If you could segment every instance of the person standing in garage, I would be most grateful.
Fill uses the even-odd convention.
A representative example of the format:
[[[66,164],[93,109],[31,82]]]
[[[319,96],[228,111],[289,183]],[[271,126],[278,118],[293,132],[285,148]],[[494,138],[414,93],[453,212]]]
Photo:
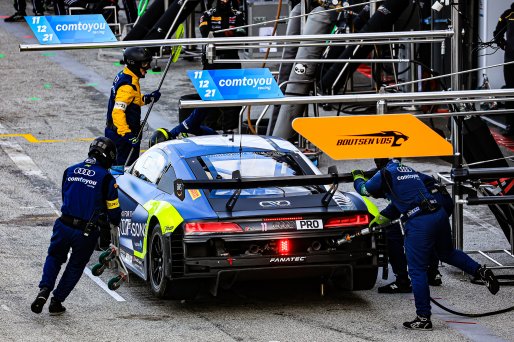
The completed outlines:
[[[447,214],[442,206],[428,190],[417,172],[411,168],[403,164],[397,159],[390,159],[377,171],[371,179],[367,180],[362,170],[353,170],[354,187],[359,194],[379,198],[387,198],[395,208],[400,213],[405,235],[404,247],[407,259],[408,271],[412,284],[417,316],[413,321],[404,322],[403,326],[408,329],[417,330],[432,330],[430,298],[430,291],[427,277],[427,273],[431,252],[434,248],[439,259],[444,262],[457,267],[469,274],[483,280],[491,293],[496,294],[499,290],[499,283],[491,270],[479,264],[462,251],[454,248],[452,243],[451,228]]]
[[[98,137],[92,142],[89,149],[88,157],[85,161],[69,167],[64,172],[62,184],[62,199],[61,216],[55,222],[46,260],[43,269],[42,279],[39,284],[40,290],[30,309],[35,313],[40,314],[52,290],[53,294],[49,307],[50,315],[59,315],[65,312],[66,308],[62,304],[78,282],[96,246],[100,233],[98,218],[102,215],[107,215],[110,224],[118,226],[121,219],[121,211],[118,200],[117,185],[113,176],[109,173],[108,169],[116,159],[116,147],[110,139],[103,137]],[[62,265],[66,262],[71,248],[71,256],[56,288],[56,280]]]
[[[504,56],[504,62],[510,62],[514,61],[514,3],[512,3],[509,9],[506,10],[501,16],[493,33],[494,37],[493,39],[500,48],[505,51]],[[506,109],[511,109],[513,112],[508,113],[506,119],[506,128],[503,134],[509,136],[514,136],[514,101],[506,101]],[[506,88],[514,88],[514,64],[504,65],[503,69]]]

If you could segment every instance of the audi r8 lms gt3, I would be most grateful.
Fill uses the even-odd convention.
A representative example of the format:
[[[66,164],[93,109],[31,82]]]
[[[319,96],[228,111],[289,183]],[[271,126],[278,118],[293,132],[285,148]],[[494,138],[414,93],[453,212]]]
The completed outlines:
[[[215,296],[218,288],[242,280],[317,277],[331,279],[339,287],[352,290],[371,289],[376,282],[379,251],[373,234],[340,246],[333,241],[368,226],[375,206],[355,193],[337,191],[338,183],[353,181],[350,174],[341,175],[333,168],[324,176],[309,159],[290,143],[281,139],[251,135],[217,135],[188,138],[159,143],[148,150],[117,179],[122,217],[120,228],[120,254],[129,269],[138,276],[149,282],[152,292],[159,298],[189,299],[195,297],[202,285],[207,285]]]

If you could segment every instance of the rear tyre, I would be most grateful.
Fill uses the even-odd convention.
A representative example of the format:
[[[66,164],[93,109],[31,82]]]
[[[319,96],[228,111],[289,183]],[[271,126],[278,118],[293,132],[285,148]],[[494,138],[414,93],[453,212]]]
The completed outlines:
[[[378,271],[378,267],[374,267],[370,268],[354,269],[353,274],[353,290],[355,291],[372,289],[375,285],[377,279]]]
[[[150,238],[149,251],[149,274],[150,286],[153,294],[158,298],[179,300],[186,299],[194,299],[200,290],[200,282],[196,280],[186,279],[171,279],[166,276],[165,271],[168,267],[169,251],[166,250],[164,242],[164,238],[162,235],[160,226],[158,223],[154,228]]]

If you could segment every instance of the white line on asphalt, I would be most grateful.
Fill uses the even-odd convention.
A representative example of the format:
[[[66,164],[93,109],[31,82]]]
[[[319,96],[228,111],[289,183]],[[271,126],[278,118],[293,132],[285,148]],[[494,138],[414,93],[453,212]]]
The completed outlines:
[[[122,302],[126,300],[117,293],[109,289],[105,283],[99,278],[93,275],[88,267],[84,268],[84,273],[95,282],[99,286],[103,289],[117,301]]]
[[[21,171],[28,176],[34,176],[48,182],[50,181],[42,171],[24,151],[22,147],[18,143],[11,141],[0,141],[0,146]],[[93,276],[90,270],[86,266],[84,273],[109,294],[118,301],[125,301],[122,297],[113,291],[109,290],[105,283],[97,277]],[[53,203],[47,200],[50,206],[55,213],[60,217],[60,211],[55,207]],[[0,134],[6,133],[4,126],[0,124]]]

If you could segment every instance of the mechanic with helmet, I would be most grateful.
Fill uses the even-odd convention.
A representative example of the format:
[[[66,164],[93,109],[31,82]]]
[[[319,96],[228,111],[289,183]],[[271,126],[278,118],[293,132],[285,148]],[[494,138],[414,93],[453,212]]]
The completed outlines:
[[[39,284],[40,290],[30,309],[35,313],[41,313],[44,305],[53,289],[53,295],[49,307],[50,315],[59,315],[65,312],[66,308],[62,304],[78,282],[97,244],[100,233],[98,218],[102,215],[106,216],[110,224],[118,226],[121,219],[121,210],[119,205],[117,187],[115,180],[108,170],[116,159],[116,146],[111,140],[105,137],[98,137],[90,145],[88,157],[85,161],[68,167],[64,172],[62,183],[62,199],[61,216],[55,221],[41,280]],[[66,262],[71,247],[71,256],[56,288],[56,280],[62,265]],[[109,246],[109,241],[101,241],[101,245]]]
[[[172,129],[170,130],[163,128],[156,129],[149,140],[149,147],[161,142],[182,137],[186,137],[190,134],[193,134],[197,136],[206,135],[214,135],[218,133],[215,130],[205,125],[201,124],[209,114],[209,108],[197,108],[190,114],[191,115]]]
[[[412,293],[411,282],[408,275],[407,262],[404,250],[404,239],[399,222],[389,225],[385,231],[387,242],[387,250],[389,258],[389,262],[396,277],[395,281],[386,285],[379,287],[377,292],[390,294],[401,293]],[[449,219],[453,212],[453,201],[447,190],[443,187],[431,176],[418,172],[418,175],[425,185],[427,189],[442,206]],[[389,224],[394,220],[400,218],[401,214],[394,205],[389,204],[370,223],[370,227],[380,226]],[[440,286],[442,283],[442,277],[438,269],[439,261],[434,249],[430,254],[429,265],[427,270],[428,284],[431,286]],[[385,158],[376,158],[375,163],[379,170],[386,166],[389,159]]]
[[[141,128],[141,107],[152,102],[157,102],[161,96],[160,92],[156,90],[149,94],[142,96],[139,82],[140,78],[144,78],[150,66],[152,59],[152,55],[148,49],[140,47],[130,47],[125,50],[123,55],[126,66],[123,70],[118,73],[114,80],[108,104],[107,117],[105,132],[105,136],[109,138],[115,143],[117,150],[117,157],[114,165],[130,165],[138,158],[140,150],[140,137],[138,136]],[[134,149],[131,155],[131,149]],[[130,160],[126,160],[130,156]]]
[[[430,291],[427,279],[427,271],[429,264],[431,251],[435,248],[438,258],[444,262],[457,267],[469,274],[483,280],[491,293],[496,294],[499,290],[499,283],[491,270],[479,264],[463,252],[453,247],[451,237],[451,228],[447,214],[441,205],[427,189],[418,172],[403,164],[397,159],[390,159],[385,166],[379,169],[370,180],[366,180],[363,170],[353,170],[354,187],[359,194],[379,198],[387,198],[400,214],[405,236],[404,244],[408,267],[408,272],[412,282],[412,288],[414,296],[417,316],[413,321],[403,323],[404,328],[416,330],[432,330],[430,298]]]

